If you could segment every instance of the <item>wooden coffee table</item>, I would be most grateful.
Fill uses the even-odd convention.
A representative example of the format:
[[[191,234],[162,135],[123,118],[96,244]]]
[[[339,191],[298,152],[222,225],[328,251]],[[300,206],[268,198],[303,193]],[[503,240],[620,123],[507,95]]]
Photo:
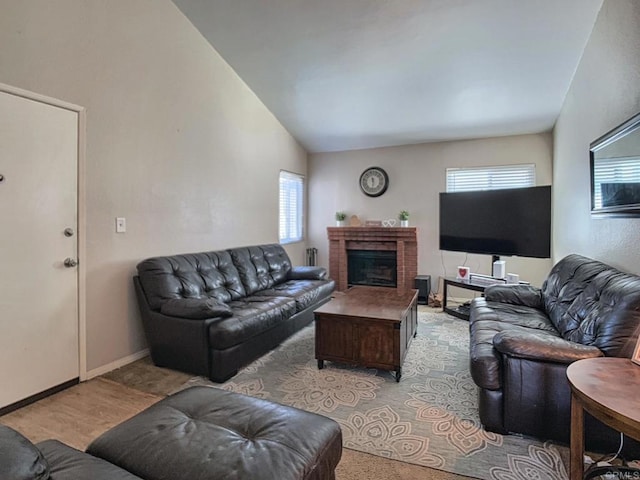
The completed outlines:
[[[343,293],[336,292],[332,300],[315,310],[315,354],[319,369],[323,368],[325,360],[342,362],[369,367],[395,371],[396,381],[400,382],[402,365],[417,328],[417,301],[418,289],[400,290],[393,288],[356,286]]]

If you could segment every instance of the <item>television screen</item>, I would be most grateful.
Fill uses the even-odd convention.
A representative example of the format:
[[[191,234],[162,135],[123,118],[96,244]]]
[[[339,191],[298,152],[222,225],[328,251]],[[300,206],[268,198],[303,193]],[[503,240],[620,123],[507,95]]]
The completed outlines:
[[[440,193],[440,250],[457,251],[480,254],[545,258],[550,258],[551,226],[551,186],[540,186],[538,187],[450,193]]]

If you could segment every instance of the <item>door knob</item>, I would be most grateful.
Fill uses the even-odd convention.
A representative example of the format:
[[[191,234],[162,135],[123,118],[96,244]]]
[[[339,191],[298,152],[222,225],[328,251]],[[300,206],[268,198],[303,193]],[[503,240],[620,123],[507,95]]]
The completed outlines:
[[[69,257],[64,260],[64,266],[68,268],[70,268],[74,267],[78,265],[78,261]]]

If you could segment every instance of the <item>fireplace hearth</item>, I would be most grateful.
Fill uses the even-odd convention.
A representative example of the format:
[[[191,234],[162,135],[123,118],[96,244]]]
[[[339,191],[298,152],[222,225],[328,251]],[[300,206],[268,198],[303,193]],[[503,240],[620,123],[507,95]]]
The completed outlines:
[[[397,272],[396,251],[357,250],[347,250],[348,276],[348,286],[360,285],[390,287],[396,288],[397,284]]]

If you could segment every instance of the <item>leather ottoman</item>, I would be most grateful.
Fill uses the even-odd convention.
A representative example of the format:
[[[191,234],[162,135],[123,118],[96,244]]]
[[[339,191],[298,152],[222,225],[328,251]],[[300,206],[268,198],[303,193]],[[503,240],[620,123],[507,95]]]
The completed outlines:
[[[173,480],[178,479],[201,480],[222,479],[263,480],[335,479],[334,471],[342,455],[342,435],[339,425],[329,418],[272,402],[211,387],[192,387],[168,397],[108,431],[92,442],[87,451],[147,480]]]

